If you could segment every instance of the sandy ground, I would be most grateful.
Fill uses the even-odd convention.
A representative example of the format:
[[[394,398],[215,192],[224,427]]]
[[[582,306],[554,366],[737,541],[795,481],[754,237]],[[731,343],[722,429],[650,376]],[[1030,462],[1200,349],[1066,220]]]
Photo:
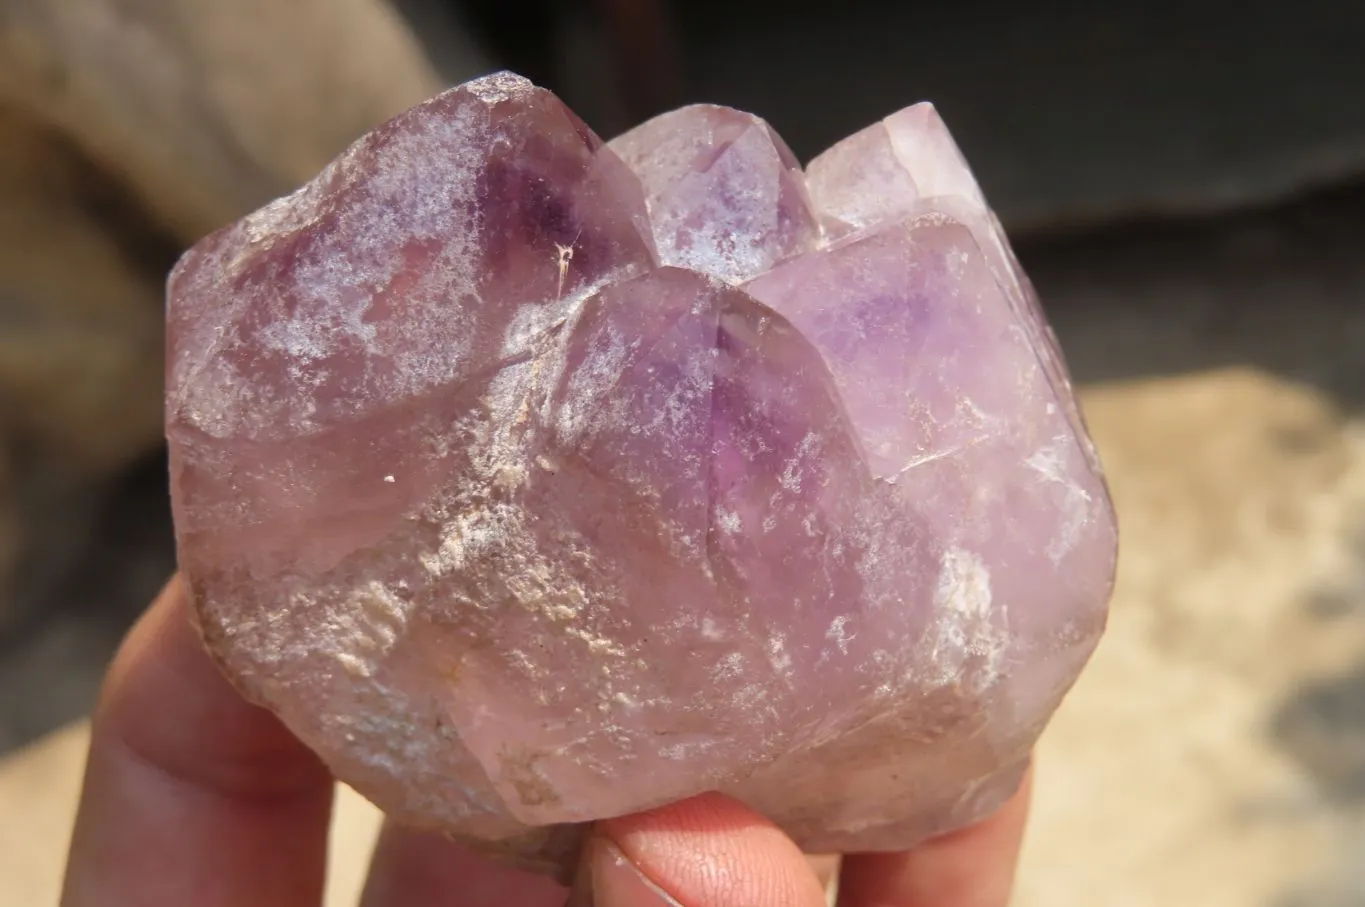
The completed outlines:
[[[1083,389],[1084,404],[1111,478],[1124,533],[1109,635],[1040,746],[1037,803],[1017,892],[1021,907],[1200,905],[1204,907],[1328,907],[1365,902],[1365,681],[1365,264],[1365,194],[1356,193],[1233,221],[1143,230],[1025,250]],[[84,731],[79,723],[11,754],[0,766],[0,906],[52,904],[78,782]],[[75,608],[0,663],[0,734],[15,742],[84,708],[118,621],[97,622]],[[364,804],[347,797],[340,814],[332,905],[352,897],[375,817]]]

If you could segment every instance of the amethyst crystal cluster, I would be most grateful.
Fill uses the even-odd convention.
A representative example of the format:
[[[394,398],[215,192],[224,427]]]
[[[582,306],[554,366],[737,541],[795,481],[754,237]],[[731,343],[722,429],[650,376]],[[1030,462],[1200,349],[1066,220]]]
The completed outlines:
[[[531,863],[563,858],[575,824],[718,789],[767,814],[812,852],[899,848],[983,816],[1013,791],[1031,746],[1101,635],[1116,556],[1115,518],[1061,358],[1032,290],[945,127],[929,104],[908,108],[834,146],[803,169],[765,121],[721,106],[685,107],[605,144],[550,93],[507,73],[459,86],[368,134],[307,186],[204,240],[181,261],[170,282],[168,423],[180,558],[208,645],[243,693],[272,709],[344,779],[401,821],[442,829]]]

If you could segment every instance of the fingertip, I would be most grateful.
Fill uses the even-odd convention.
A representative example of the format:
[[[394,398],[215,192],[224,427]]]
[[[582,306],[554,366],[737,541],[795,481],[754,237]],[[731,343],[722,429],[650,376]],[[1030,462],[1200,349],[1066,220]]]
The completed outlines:
[[[669,806],[600,823],[589,853],[596,907],[672,907],[679,904],[713,907],[820,907],[825,904],[823,889],[806,858],[791,840],[772,823],[736,801],[718,794],[705,794]]]
[[[588,840],[586,847],[585,860],[588,870],[587,878],[580,878],[576,884],[567,907],[682,907],[681,903],[666,890],[643,873],[610,839],[599,837]]]
[[[1006,907],[1011,897],[1019,853],[1027,822],[1031,790],[1031,771],[1025,773],[1014,795],[996,813],[971,826],[931,840],[911,850],[897,853],[864,853],[845,856],[841,879],[839,907]]]

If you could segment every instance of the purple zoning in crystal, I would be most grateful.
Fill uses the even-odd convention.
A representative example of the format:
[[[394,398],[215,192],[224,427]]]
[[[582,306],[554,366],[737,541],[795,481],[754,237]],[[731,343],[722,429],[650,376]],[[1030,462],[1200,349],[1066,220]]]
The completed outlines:
[[[1055,339],[996,219],[933,106],[915,105],[839,143],[803,169],[765,121],[724,107],[694,106],[660,116],[606,145],[551,94],[507,73],[456,87],[368,134],[306,187],[200,242],[170,279],[167,420],[180,559],[207,643],[244,695],[271,708],[344,779],[400,821],[443,830],[550,872],[572,852],[573,825],[718,789],[767,814],[810,852],[898,849],[987,815],[1014,790],[1034,741],[1089,656],[1103,629],[1117,546],[1114,514]]]

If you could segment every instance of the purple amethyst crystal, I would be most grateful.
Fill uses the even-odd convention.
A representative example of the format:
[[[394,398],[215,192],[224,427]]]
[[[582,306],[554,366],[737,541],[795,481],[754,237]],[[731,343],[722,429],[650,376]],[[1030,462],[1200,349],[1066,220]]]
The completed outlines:
[[[1037,737],[1101,635],[1115,562],[1115,518],[1058,349],[1029,285],[945,127],[929,104],[909,108],[831,148],[803,171],[766,122],[725,108],[698,105],[662,116],[605,145],[551,94],[504,73],[454,88],[366,136],[306,187],[204,240],[179,264],[170,282],[168,423],[180,559],[207,642],[241,691],[275,712],[339,774],[400,821],[437,828],[543,866],[562,858],[562,827],[719,789],[766,813],[810,851],[898,849],[984,816],[1012,792]]]

